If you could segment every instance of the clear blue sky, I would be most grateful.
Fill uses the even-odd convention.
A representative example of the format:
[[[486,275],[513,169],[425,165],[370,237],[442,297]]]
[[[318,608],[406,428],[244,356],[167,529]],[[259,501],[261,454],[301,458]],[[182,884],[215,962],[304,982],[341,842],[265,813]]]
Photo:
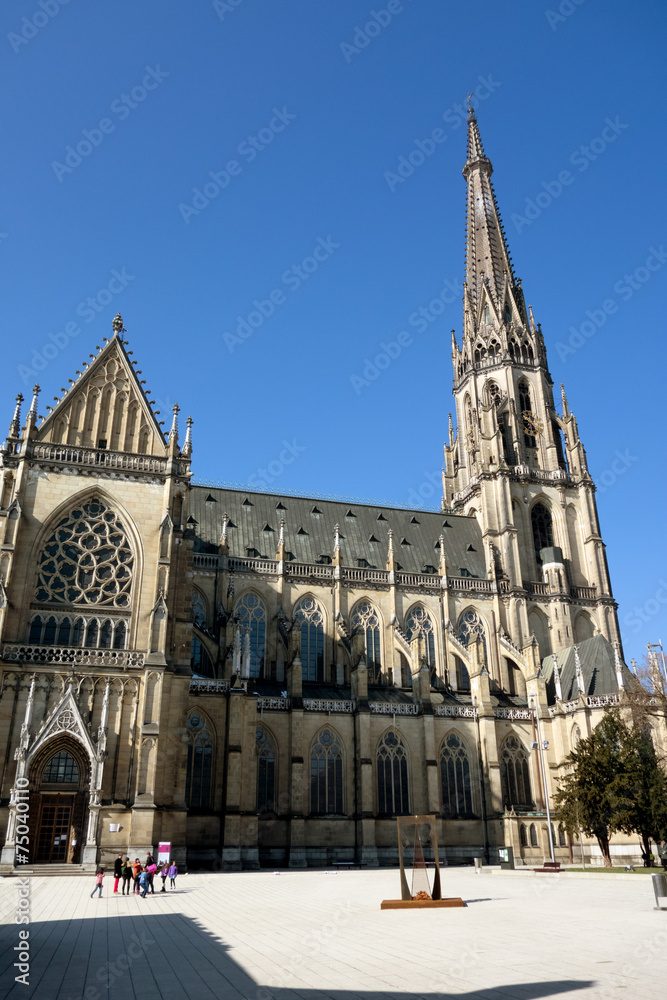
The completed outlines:
[[[665,211],[665,7],[657,2],[526,0],[362,2],[358,0],[230,0],[156,3],[8,0],[2,5],[3,195],[0,216],[4,327],[0,398],[8,424],[16,391],[30,389],[36,362],[43,391],[41,413],[122,312],[131,346],[166,421],[174,401],[194,417],[194,467],[198,478],[256,482],[271,468],[274,488],[391,498],[406,503],[440,470],[451,395],[450,329],[462,327],[459,291],[423,333],[407,325],[411,314],[463,278],[465,132],[456,109],[481,86],[478,115],[517,272],[544,332],[555,384],[565,381],[594,475],[605,487],[597,497],[628,659],[667,633],[664,509],[664,305],[667,259],[640,272],[652,250],[667,246]],[[366,362],[403,331],[412,341],[369,385],[359,385]],[[403,182],[390,176],[436,127],[446,137]],[[238,334],[257,301],[265,303],[250,337]],[[587,310],[602,323],[590,337],[571,334],[587,321]],[[572,180],[558,192],[558,175],[567,169]]]

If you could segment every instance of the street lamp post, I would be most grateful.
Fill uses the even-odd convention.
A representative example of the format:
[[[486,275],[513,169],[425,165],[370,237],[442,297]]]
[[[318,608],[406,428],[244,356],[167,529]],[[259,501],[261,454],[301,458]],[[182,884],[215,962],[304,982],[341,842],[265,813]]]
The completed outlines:
[[[551,862],[555,864],[555,855],[549,798],[546,777],[546,769],[544,757],[544,750],[548,749],[549,742],[542,739],[541,725],[538,706],[536,698],[531,698],[532,705],[531,706],[535,714],[538,738],[537,743],[532,743],[533,749],[538,749],[540,759],[542,779],[546,808]]]

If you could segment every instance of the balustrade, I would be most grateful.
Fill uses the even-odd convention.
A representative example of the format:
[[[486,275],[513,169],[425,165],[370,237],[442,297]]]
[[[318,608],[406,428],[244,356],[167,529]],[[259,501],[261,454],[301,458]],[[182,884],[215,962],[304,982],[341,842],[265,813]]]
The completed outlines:
[[[35,460],[111,468],[130,471],[166,473],[166,458],[76,446],[42,443],[35,442],[30,445],[30,454]]]
[[[105,648],[70,647],[48,645],[6,644],[3,649],[3,659],[9,662],[17,662],[51,664],[72,664],[86,666],[143,667],[146,653],[132,650],[117,650]]]

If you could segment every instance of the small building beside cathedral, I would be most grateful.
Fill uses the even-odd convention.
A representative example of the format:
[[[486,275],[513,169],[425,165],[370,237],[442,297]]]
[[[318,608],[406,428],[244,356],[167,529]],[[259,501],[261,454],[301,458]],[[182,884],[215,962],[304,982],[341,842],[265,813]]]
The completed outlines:
[[[559,764],[634,681],[625,664],[592,481],[576,421],[562,388],[556,407],[543,336],[511,264],[478,126],[472,109],[468,120],[466,273],[462,338],[452,338],[456,432],[450,415],[439,512],[193,485],[193,422],[174,413],[166,434],[138,376],[120,315],[115,318],[111,337],[42,418],[37,386],[24,416],[20,395],[0,455],[0,814],[1,872],[29,865],[106,865],[121,851],[135,858],[165,842],[178,865],[199,868],[307,867],[352,860],[372,866],[397,863],[396,816],[435,813],[442,860],[456,864],[511,848],[517,864],[540,863],[552,850],[562,863],[572,860],[572,844],[545,806],[555,790]],[[636,850],[619,841],[611,852],[628,859]]]

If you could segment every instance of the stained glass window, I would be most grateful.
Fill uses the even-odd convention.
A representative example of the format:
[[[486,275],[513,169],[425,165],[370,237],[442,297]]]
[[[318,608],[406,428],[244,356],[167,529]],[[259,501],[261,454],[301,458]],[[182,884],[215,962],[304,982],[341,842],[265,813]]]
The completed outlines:
[[[523,745],[513,733],[506,737],[502,745],[500,755],[500,768],[503,804],[506,809],[517,807],[527,809],[532,807],[532,797],[529,770],[528,754]]]
[[[311,754],[311,814],[343,814],[343,757],[341,745],[335,733],[330,729],[326,728],[319,733],[312,747]]]
[[[186,723],[189,735],[187,761],[186,786],[186,801],[189,808],[210,808],[212,800],[213,737],[208,721],[203,715],[195,711],[189,714]]]
[[[365,648],[366,662],[369,673],[369,679],[373,682],[378,680],[381,670],[380,631],[380,623],[377,611],[369,601],[362,601],[355,608],[352,617],[352,625],[355,632],[363,633],[365,640]]]
[[[324,681],[324,619],[322,611],[318,603],[311,597],[304,597],[299,603],[295,611],[295,623],[299,626],[301,635],[300,654],[302,665],[303,680],[310,681]]]
[[[60,751],[53,756],[48,762],[43,772],[42,779],[43,783],[52,783],[73,784],[79,782],[79,769],[75,760],[67,751]]]
[[[406,815],[410,813],[409,804],[408,769],[407,752],[402,737],[395,730],[389,730],[381,739],[377,755],[378,811],[380,815]]]
[[[458,734],[450,732],[443,742],[440,755],[440,768],[443,812],[443,816],[447,818],[468,817],[473,814],[472,803],[470,757],[466,745]]]
[[[265,657],[266,633],[266,614],[263,602],[254,593],[247,593],[236,603],[235,615],[244,631],[250,634],[250,677],[261,677],[263,672]]]
[[[36,599],[39,603],[66,604],[104,605],[117,608],[129,608],[134,559],[125,529],[115,512],[98,499],[91,499],[73,510],[61,519],[43,547],[39,560]]]

